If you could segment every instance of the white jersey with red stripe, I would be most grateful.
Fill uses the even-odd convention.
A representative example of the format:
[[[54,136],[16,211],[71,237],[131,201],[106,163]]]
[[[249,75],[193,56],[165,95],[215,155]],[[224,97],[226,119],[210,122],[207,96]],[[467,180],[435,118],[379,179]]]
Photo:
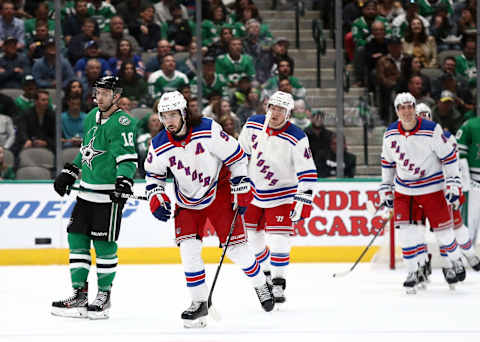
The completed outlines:
[[[144,164],[146,175],[147,188],[151,188],[157,185],[165,186],[168,168],[173,173],[177,204],[181,207],[198,210],[209,206],[215,198],[218,176],[223,165],[227,166],[231,172],[231,177],[247,176],[247,158],[238,141],[224,132],[219,124],[207,118],[203,118],[198,126],[191,128],[186,137],[181,141],[175,140],[173,136],[164,129],[156,136],[152,140],[147,157]]]
[[[445,178],[459,179],[459,174],[456,142],[450,139],[451,135],[443,131],[439,124],[419,117],[417,124],[412,131],[404,131],[399,121],[392,123],[384,134],[381,163],[382,167],[382,184],[380,189],[394,184],[397,192],[407,195],[418,195],[432,193],[444,189]]]
[[[249,158],[248,174],[253,184],[254,197],[252,204],[261,208],[271,208],[279,205],[291,203],[296,192],[312,191],[317,180],[317,173],[310,149],[308,139],[305,134],[300,128],[289,122],[280,130],[267,129],[266,134],[262,132],[265,115],[253,115],[246,123],[239,137],[239,141]]]

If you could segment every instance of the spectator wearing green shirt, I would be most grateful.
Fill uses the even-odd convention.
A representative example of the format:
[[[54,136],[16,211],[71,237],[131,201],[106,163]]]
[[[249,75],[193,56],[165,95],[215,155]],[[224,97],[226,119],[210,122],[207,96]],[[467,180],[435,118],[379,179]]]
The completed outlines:
[[[477,68],[476,65],[476,42],[474,38],[469,38],[465,40],[463,48],[463,54],[459,55],[455,57],[456,63],[456,67],[455,71],[457,75],[459,75],[467,79],[469,87],[472,89],[476,87]]]
[[[204,46],[208,46],[214,43],[219,40],[220,35],[222,27],[226,24],[226,16],[225,11],[222,6],[217,6],[212,9],[213,16],[213,20],[204,20],[202,23],[202,42]]]
[[[55,21],[48,18],[49,10],[47,2],[40,2],[37,6],[35,13],[35,17],[30,19],[25,20],[24,24],[25,38],[26,42],[30,42],[31,43],[36,35],[36,24],[37,20],[40,20],[46,22],[48,27],[48,33],[50,37],[53,37],[55,33]]]
[[[0,145],[0,180],[11,180],[15,179],[15,174],[12,166],[8,166],[5,161],[5,152],[4,148]]]
[[[262,94],[262,99],[268,98],[274,94],[279,88],[279,80],[282,78],[288,78],[292,87],[292,96],[296,99],[304,99],[306,95],[306,90],[300,82],[298,78],[294,77],[292,74],[290,62],[288,59],[281,59],[278,63],[278,75],[272,77],[265,83],[264,88]]]
[[[203,106],[208,105],[208,100],[209,96],[213,93],[221,94],[222,98],[228,99],[227,87],[227,83],[222,75],[215,72],[215,60],[212,56],[208,56],[202,59],[203,66],[202,71],[203,71],[202,86],[202,100]],[[192,92],[196,98],[198,95],[197,93],[198,89],[198,78],[195,76],[190,83]]]
[[[243,47],[241,39],[233,38],[229,42],[228,54],[221,55],[217,58],[215,68],[217,73],[221,74],[226,80],[229,87],[233,88],[237,87],[239,81],[242,76],[246,75],[253,79],[255,78],[255,70],[253,58],[246,54],[242,54]]]

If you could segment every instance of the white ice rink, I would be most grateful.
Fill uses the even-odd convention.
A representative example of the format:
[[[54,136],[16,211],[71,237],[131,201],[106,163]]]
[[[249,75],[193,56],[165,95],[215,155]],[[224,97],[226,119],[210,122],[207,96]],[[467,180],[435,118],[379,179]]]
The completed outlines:
[[[250,284],[237,266],[229,264],[223,266],[212,301],[223,318],[220,322],[210,320],[207,329],[184,330],[179,314],[190,304],[187,292],[182,267],[178,265],[119,266],[112,293],[111,319],[102,321],[62,318],[49,315],[51,301],[71,295],[68,266],[0,267],[0,341],[70,342],[75,341],[89,342],[96,341],[132,342],[151,341],[240,342],[368,341],[439,342],[480,341],[479,307],[480,303],[480,274],[469,271],[466,281],[454,291],[449,291],[438,269],[433,272],[432,281],[427,290],[416,295],[405,295],[401,285],[405,277],[404,270],[393,271],[372,269],[371,264],[362,264],[347,277],[334,279],[332,273],[347,270],[352,264],[294,264],[290,266],[287,288],[288,305],[278,312],[264,313]],[[90,299],[96,295],[96,276],[90,272]],[[207,282],[212,280],[217,265],[207,265]]]

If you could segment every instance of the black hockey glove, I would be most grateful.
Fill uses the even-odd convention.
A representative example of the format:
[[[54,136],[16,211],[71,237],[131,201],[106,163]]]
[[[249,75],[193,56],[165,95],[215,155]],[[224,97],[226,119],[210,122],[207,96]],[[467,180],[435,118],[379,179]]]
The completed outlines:
[[[133,180],[127,177],[121,176],[120,176],[116,178],[115,189],[114,191],[110,193],[110,198],[112,202],[121,203],[125,203],[127,199],[123,197],[122,198],[122,194],[133,194],[132,188],[133,186]]]
[[[60,173],[55,179],[54,184],[54,189],[59,195],[63,197],[67,191],[67,188],[73,185],[78,177],[80,172],[79,168],[75,165],[68,163],[66,163],[63,170]]]

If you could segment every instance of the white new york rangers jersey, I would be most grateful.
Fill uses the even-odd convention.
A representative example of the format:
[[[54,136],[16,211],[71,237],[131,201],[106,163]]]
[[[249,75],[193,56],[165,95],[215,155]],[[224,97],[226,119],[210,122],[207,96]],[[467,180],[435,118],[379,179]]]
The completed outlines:
[[[239,137],[240,144],[249,158],[248,175],[252,182],[254,195],[253,204],[262,208],[271,208],[276,206],[293,202],[293,197],[297,191],[313,190],[315,184],[317,180],[317,173],[310,149],[308,139],[301,129],[289,122],[280,130],[267,129],[267,134],[262,132],[263,124],[265,119],[265,115],[253,115],[246,123]]]
[[[176,141],[165,129],[152,139],[148,154],[144,164],[146,175],[147,189],[155,185],[164,186],[168,168],[172,172],[174,179],[176,202],[181,207],[200,210],[211,204],[215,198],[219,172],[223,165],[228,166],[233,177],[247,175],[247,158],[238,141],[224,132],[219,124],[207,118],[202,118],[201,124],[191,129],[186,138],[181,141]]]
[[[382,154],[382,186],[394,184],[397,192],[408,195],[416,195],[432,193],[444,189],[445,178],[459,179],[457,148],[454,140],[449,139],[450,134],[444,132],[437,123],[418,117],[418,123],[414,130],[407,132],[403,130],[399,121],[392,123],[384,134]]]

